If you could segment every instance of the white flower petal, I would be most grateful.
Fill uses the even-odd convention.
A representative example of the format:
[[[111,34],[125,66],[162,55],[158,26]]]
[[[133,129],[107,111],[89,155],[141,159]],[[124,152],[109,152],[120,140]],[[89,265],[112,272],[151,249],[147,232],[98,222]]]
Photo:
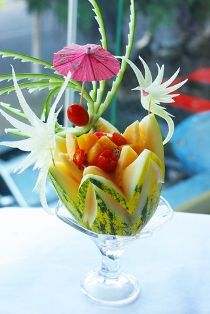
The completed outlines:
[[[133,91],[138,90],[139,91],[143,89],[139,86],[136,87],[131,89]]]
[[[46,198],[46,186],[45,188],[49,168],[53,161],[53,156],[55,149],[56,145],[55,130],[55,124],[59,111],[60,113],[61,107],[56,113],[55,111],[56,107],[62,96],[69,82],[70,74],[68,74],[52,106],[46,123],[40,120],[34,113],[30,108],[25,99],[18,84],[16,79],[14,69],[13,72],[13,79],[16,93],[21,107],[25,115],[31,125],[21,122],[2,110],[0,112],[17,130],[20,134],[29,136],[29,138],[23,140],[17,141],[5,141],[0,144],[18,148],[24,151],[31,152],[18,166],[16,170],[22,172],[30,166],[34,165],[34,169],[39,169],[39,174],[36,185],[39,189],[40,199],[42,206],[47,210],[49,209]]]
[[[145,73],[144,84],[146,86],[152,84],[152,77],[151,72],[147,64],[144,60],[144,59],[139,56],[139,58],[141,61],[143,65]]]
[[[30,121],[31,125],[35,126],[40,124],[40,120],[39,119],[34,113],[29,106],[26,101],[18,84],[16,78],[14,68],[12,67],[13,82],[14,82],[15,91],[19,101],[19,103],[23,111],[27,117],[28,120]]]
[[[6,146],[19,149],[23,151],[31,151],[33,146],[32,139],[30,138],[27,139],[15,141],[6,141],[0,142],[0,145]]]
[[[162,82],[164,73],[164,65],[161,66],[161,69],[157,63],[158,70],[158,72],[157,76],[150,86],[150,89],[154,88],[152,87],[160,86]]]
[[[178,89],[188,81],[188,79],[184,79],[186,80],[180,82],[180,83],[177,84],[167,88],[167,93],[171,93]]]
[[[27,169],[29,167],[33,165],[36,161],[36,155],[32,150],[31,153],[28,155],[26,157],[18,166],[15,170],[15,172],[21,173]]]
[[[160,103],[171,103],[175,101],[170,97],[166,95],[167,96],[162,96],[158,98],[160,99],[158,99]],[[154,102],[157,103],[157,102],[158,101]]]
[[[67,75],[63,84],[53,104],[50,110],[48,117],[48,121],[50,121],[54,119],[55,110],[58,103],[63,95],[64,91],[65,91],[69,81],[70,77],[70,72],[68,72],[68,75]]]
[[[159,116],[165,120],[167,120],[166,121],[168,125],[168,133],[164,141],[163,140],[163,145],[170,141],[171,137],[173,136],[174,130],[174,123],[171,117],[170,116],[164,109],[157,105],[153,105],[151,109],[151,112]]]
[[[146,110],[155,114],[161,117],[166,120],[169,129],[166,137],[163,143],[164,145],[169,141],[173,134],[174,130],[174,124],[170,114],[164,108],[159,105],[161,102],[166,103],[171,103],[175,101],[172,99],[180,94],[172,93],[179,88],[185,83],[186,83],[187,79],[172,86],[171,85],[176,78],[179,72],[179,69],[166,81],[162,84],[164,72],[164,65],[160,68],[158,64],[157,65],[158,69],[158,73],[154,81],[152,83],[152,76],[148,66],[144,60],[140,57],[139,57],[144,67],[145,73],[145,77],[144,79],[139,69],[129,59],[127,62],[133,70],[137,78],[140,87],[137,87],[133,90],[140,90],[140,96],[142,105]]]
[[[39,192],[40,201],[43,208],[50,214],[52,214],[52,210],[49,207],[47,203],[46,194],[46,185],[48,174],[48,172],[49,168],[42,168],[39,173],[39,175],[36,184],[34,188],[35,189],[37,188]]]
[[[176,93],[178,94],[171,94],[169,95],[173,98],[179,96],[181,94]]]
[[[7,113],[5,112],[1,109],[0,108],[0,113],[1,113],[3,117],[4,116],[7,121],[20,131],[21,131],[22,134],[27,134],[25,135],[31,136],[33,133],[33,129],[30,125],[26,124],[23,122],[22,122],[11,116]]]
[[[143,95],[143,91],[141,91],[141,103],[143,107],[145,110],[149,111],[149,110],[152,100],[150,96],[150,95],[145,96]]]
[[[145,85],[145,80],[141,72],[138,68],[133,62],[128,59],[125,59],[128,64],[130,65],[134,72],[138,81],[139,85],[140,87],[141,85],[141,87]]]
[[[178,75],[180,71],[180,68],[178,68],[174,74],[167,80],[162,84],[162,87],[165,88],[171,85]]]

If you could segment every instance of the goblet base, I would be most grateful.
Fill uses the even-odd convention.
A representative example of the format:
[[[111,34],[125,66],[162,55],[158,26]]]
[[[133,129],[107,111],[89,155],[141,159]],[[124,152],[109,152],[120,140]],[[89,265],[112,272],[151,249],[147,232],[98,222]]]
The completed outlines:
[[[106,277],[102,275],[97,271],[89,272],[81,282],[81,289],[83,293],[91,299],[98,303],[102,305],[111,306],[119,306],[128,304],[136,300],[139,295],[140,291],[140,287],[138,282],[136,278],[131,275],[126,273],[122,273],[116,278]]]

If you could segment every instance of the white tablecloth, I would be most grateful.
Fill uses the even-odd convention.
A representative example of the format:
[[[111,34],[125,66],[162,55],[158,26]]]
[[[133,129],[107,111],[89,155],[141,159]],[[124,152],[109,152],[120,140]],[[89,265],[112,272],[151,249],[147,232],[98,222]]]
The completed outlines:
[[[14,208],[0,210],[0,314],[96,314],[114,313],[163,314],[210,314],[210,216],[195,214],[176,213],[171,221],[151,237],[135,241],[126,248],[123,260],[123,267],[125,271],[130,271],[139,279],[141,286],[141,294],[139,299],[131,305],[119,308],[110,308],[96,305],[80,292],[79,281],[88,270],[96,268],[100,263],[100,256],[94,244],[90,239],[67,225],[54,216],[50,216],[41,209]]]

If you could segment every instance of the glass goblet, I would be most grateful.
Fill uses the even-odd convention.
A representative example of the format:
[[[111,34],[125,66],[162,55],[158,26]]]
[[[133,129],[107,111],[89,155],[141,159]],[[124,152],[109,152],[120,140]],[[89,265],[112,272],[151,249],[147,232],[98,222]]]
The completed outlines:
[[[120,236],[105,234],[97,234],[83,227],[76,221],[72,217],[68,211],[61,205],[57,207],[56,212],[57,216],[63,221],[72,227],[85,234],[92,239],[100,251],[102,258],[102,262],[100,268],[96,270],[88,272],[85,277],[81,281],[81,289],[83,293],[93,300],[101,304],[111,306],[119,306],[128,304],[136,300],[140,292],[140,286],[138,280],[130,274],[123,272],[121,266],[121,257],[124,251],[125,246],[131,241],[149,236],[165,223],[171,219],[173,212],[168,202],[162,197],[161,197],[157,208],[151,219],[139,233],[134,236]]]

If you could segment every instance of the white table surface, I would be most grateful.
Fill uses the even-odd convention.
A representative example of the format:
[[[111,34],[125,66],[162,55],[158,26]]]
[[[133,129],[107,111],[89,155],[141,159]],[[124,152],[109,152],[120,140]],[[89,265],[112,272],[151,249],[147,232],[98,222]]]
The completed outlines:
[[[0,314],[96,314],[114,313],[165,314],[210,314],[210,216],[194,214],[175,213],[173,219],[151,237],[135,241],[126,248],[123,260],[123,270],[132,272],[139,280],[142,288],[140,298],[132,304],[121,308],[112,308],[96,305],[80,292],[79,280],[89,269],[96,268],[100,263],[100,256],[94,244],[90,239],[67,225],[54,216],[50,216],[41,209],[14,208],[14,209],[0,209]]]

